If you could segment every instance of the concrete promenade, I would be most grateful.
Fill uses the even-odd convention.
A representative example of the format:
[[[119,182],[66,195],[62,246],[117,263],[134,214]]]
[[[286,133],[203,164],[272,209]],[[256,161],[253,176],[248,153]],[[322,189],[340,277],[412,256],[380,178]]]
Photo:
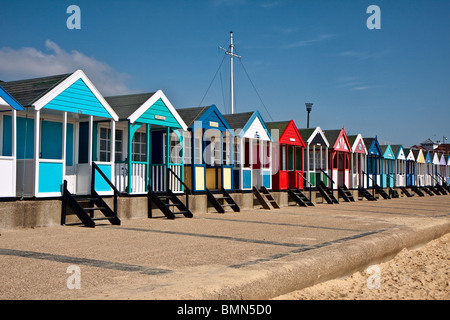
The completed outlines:
[[[181,217],[172,221],[164,218],[123,220],[121,226],[101,225],[94,229],[77,226],[57,226],[29,229],[2,230],[0,238],[0,299],[267,299],[327,280],[347,275],[390,258],[404,248],[414,248],[450,232],[450,195],[445,196],[402,198],[372,202],[363,201],[330,205],[321,203],[313,207],[283,207],[277,210],[244,210],[239,213],[197,213],[193,219]],[[80,289],[70,289],[79,283]]]

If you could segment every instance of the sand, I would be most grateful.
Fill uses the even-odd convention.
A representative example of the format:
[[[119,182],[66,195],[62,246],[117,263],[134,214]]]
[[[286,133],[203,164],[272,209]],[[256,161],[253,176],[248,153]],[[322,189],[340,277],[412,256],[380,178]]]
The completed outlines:
[[[424,246],[413,250],[404,249],[391,260],[368,268],[362,272],[356,273],[346,278],[333,280],[277,297],[273,300],[446,300],[450,299],[450,233],[430,242]]]

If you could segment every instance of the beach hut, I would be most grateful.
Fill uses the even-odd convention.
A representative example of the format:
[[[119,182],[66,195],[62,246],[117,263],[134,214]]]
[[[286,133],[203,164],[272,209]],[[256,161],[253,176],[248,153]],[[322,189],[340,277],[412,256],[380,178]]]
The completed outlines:
[[[262,117],[258,111],[223,115],[225,119],[233,130],[235,135],[233,141],[233,172],[234,190],[251,191],[254,185],[259,190],[261,187],[272,188],[272,154],[272,137]]]
[[[364,138],[364,142],[366,146],[368,151],[367,158],[367,187],[374,187],[374,182],[379,186],[381,182],[381,162],[383,155],[381,148],[378,141],[377,137],[373,138]]]
[[[381,185],[379,185],[383,188],[390,188],[394,187],[394,166],[395,156],[393,151],[390,145],[380,145],[381,150],[383,156],[381,162]]]
[[[338,187],[348,187],[349,183],[350,167],[350,160],[351,146],[348,139],[344,128],[337,130],[324,130],[324,133],[330,145],[329,154],[329,175],[332,181],[331,188],[334,189],[338,189]]]
[[[433,171],[434,167],[433,160],[433,152],[429,151],[428,150],[425,154],[425,162],[424,181],[424,185],[426,186],[430,186],[434,183],[432,183],[433,179]]]
[[[406,158],[406,154],[404,149],[403,146],[399,145],[391,145],[391,148],[394,154],[395,159],[394,164],[394,175],[395,179],[394,183],[396,187],[405,187],[406,185],[406,173],[407,175],[406,163],[407,159]]]
[[[119,121],[116,125],[115,132],[116,141],[115,158],[115,184],[119,191],[131,194],[142,194],[148,192],[148,186],[151,185],[151,190],[155,192],[166,192],[170,190],[177,194],[183,191],[184,173],[184,133],[188,128],[162,90],[156,92],[108,97],[104,98],[119,116]],[[109,134],[103,124],[99,123],[96,129],[102,131],[101,137]]]
[[[24,110],[24,107],[15,99],[0,85],[0,175],[1,179],[0,184],[0,198],[5,197],[16,197],[16,165],[17,143],[17,137],[16,133],[17,127],[17,112]]]
[[[437,179],[438,180],[440,184],[445,184],[447,175],[447,160],[444,154],[441,154],[439,160],[439,173]]]
[[[416,186],[417,181],[416,176],[416,161],[414,153],[412,149],[405,148],[404,150],[406,157],[406,186],[409,187]]]
[[[233,155],[232,144],[234,137],[233,131],[221,113],[215,105],[210,106],[187,108],[177,108],[177,112],[181,117],[189,130],[185,134],[185,182],[193,192],[205,192],[208,190],[233,190]]]
[[[432,164],[431,181],[431,185],[433,186],[439,183],[439,178],[438,173],[439,175],[440,158],[438,152],[433,151],[432,153],[431,151],[432,157]]]
[[[450,182],[450,155],[447,155],[446,158],[447,164],[446,173],[447,171],[446,180],[447,184],[449,184]]]
[[[93,171],[94,149],[94,144],[97,138],[94,134],[94,121],[104,122],[113,132],[118,117],[103,97],[81,69],[73,73],[32,79],[7,82],[2,83],[3,87],[18,101],[24,106],[26,110],[18,112],[17,127],[17,143],[20,147],[17,153],[17,194],[22,196],[45,197],[60,197],[63,192],[63,183],[67,180],[67,190],[74,194],[90,195],[93,188],[101,195],[112,194],[112,189],[105,179],[101,177],[100,170],[109,181],[114,177],[115,138],[114,134],[101,140],[101,157],[97,161]],[[90,187],[95,172],[95,186]]]
[[[414,153],[414,158],[416,162],[416,171],[415,169],[416,175],[416,184],[414,184],[418,187],[422,187],[425,186],[425,178],[426,166],[425,157],[423,151],[420,149],[412,149],[413,155]]]
[[[274,140],[272,155],[272,190],[304,189],[304,184],[303,173],[304,175],[303,159],[304,149],[306,145],[296,126],[294,120],[289,121],[273,122],[266,123],[268,129],[269,129]]]
[[[351,145],[350,164],[350,184],[349,188],[353,189],[357,189],[360,187],[367,188],[367,180],[364,173],[367,171],[366,164],[367,166],[367,151],[362,135],[358,134],[359,135],[352,135],[347,137]]]
[[[298,130],[302,138],[305,139],[306,146],[304,150],[304,169],[306,173],[306,177],[314,188],[319,181],[322,181],[328,187],[330,182],[329,180],[322,170],[328,173],[328,157],[329,143],[324,133],[320,127],[315,128],[299,128]]]

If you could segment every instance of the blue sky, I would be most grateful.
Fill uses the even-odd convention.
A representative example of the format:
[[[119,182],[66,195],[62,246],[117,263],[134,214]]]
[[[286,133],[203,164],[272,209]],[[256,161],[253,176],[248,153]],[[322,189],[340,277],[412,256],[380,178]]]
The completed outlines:
[[[361,133],[365,137],[378,136],[380,140],[410,146],[430,138],[441,141],[443,136],[450,137],[450,18],[450,0],[370,0],[184,0],[150,1],[136,0],[82,1],[20,0],[10,1],[0,0],[0,26],[3,31],[0,43],[0,77],[3,81],[70,72],[82,68],[105,96],[163,90],[176,108],[215,104],[225,113],[229,112],[229,60],[218,47],[229,45],[229,32],[233,31],[237,53],[242,56],[241,61],[235,61],[236,113],[259,109],[266,121],[294,119],[299,127],[306,127],[305,102],[312,102],[311,125],[327,129],[345,128],[351,134]],[[81,8],[81,30],[68,30],[66,8],[73,3]],[[366,12],[369,5],[379,5],[381,12],[381,30],[369,30],[365,24],[369,16]]]

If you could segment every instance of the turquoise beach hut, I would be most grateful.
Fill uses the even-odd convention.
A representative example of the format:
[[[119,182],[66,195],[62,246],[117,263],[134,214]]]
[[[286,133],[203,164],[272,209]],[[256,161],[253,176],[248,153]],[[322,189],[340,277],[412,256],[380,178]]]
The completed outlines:
[[[0,198],[7,197],[16,197],[16,165],[17,143],[17,137],[16,133],[17,127],[17,112],[24,110],[23,106],[15,99],[0,85],[0,175],[1,179],[0,184]]]
[[[381,162],[381,185],[379,185],[383,188],[390,188],[394,187],[394,166],[395,156],[393,151],[390,145],[382,145],[380,146],[383,156]]]
[[[67,180],[67,188],[72,194],[86,195],[91,193],[91,183],[93,176],[94,144],[98,137],[94,136],[94,122],[103,122],[114,132],[115,123],[119,118],[82,70],[78,70],[74,73],[16,81],[5,82],[1,85],[20,103],[25,107],[25,111],[18,111],[17,118],[17,167],[17,195],[28,197],[60,197],[63,192],[63,183]],[[96,164],[108,179],[112,179],[114,175],[114,157],[115,151],[114,134],[101,141],[103,154],[103,158],[98,160]],[[111,194],[112,190],[96,170],[95,189],[101,195]]]
[[[165,192],[169,190],[178,193],[183,191],[184,171],[184,133],[188,128],[162,90],[156,92],[109,97],[105,98],[119,117],[119,121],[116,126],[115,184],[119,191],[131,194],[146,194],[150,185],[153,192]]]

